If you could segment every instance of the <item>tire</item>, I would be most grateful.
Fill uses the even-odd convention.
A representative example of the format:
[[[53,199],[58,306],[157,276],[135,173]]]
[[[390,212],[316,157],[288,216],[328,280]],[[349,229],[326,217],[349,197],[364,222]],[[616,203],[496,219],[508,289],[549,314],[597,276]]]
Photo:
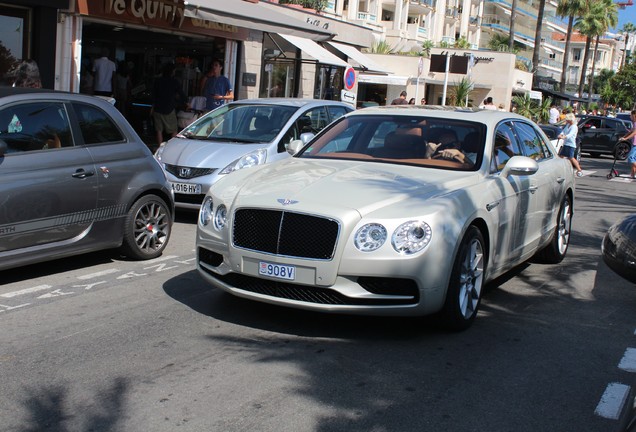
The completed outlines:
[[[557,264],[563,260],[567,252],[569,245],[571,231],[572,215],[572,202],[569,196],[566,194],[561,204],[557,219],[557,225],[554,230],[549,244],[543,249],[537,253],[537,257],[541,262],[549,264]]]
[[[631,149],[631,146],[626,142],[620,141],[622,142],[617,143],[614,149],[614,155],[617,160],[621,160],[621,161],[626,159]]]
[[[454,262],[444,305],[441,312],[443,325],[449,330],[458,331],[464,330],[471,326],[476,316],[480,304],[486,266],[485,242],[481,233],[475,226],[470,226],[461,242]]]
[[[600,157],[600,153],[596,152],[589,152],[590,156],[594,158],[598,158]]]
[[[161,255],[167,245],[171,233],[172,221],[172,217],[169,209],[164,200],[155,195],[147,195],[138,199],[131,207],[126,217],[124,224],[124,235],[122,247],[123,254],[132,259],[141,260],[145,260],[155,258]]]

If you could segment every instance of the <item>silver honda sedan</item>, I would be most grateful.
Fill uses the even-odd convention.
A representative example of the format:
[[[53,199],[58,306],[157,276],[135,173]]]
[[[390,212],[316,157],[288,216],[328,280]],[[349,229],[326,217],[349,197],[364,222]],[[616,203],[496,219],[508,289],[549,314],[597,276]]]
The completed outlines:
[[[297,139],[307,141],[334,120],[353,110],[352,106],[345,103],[324,100],[271,98],[269,99],[243,100],[225,105],[205,115],[179,133],[176,137],[161,145],[154,156],[162,163],[174,191],[176,207],[198,210],[209,187],[221,178],[234,171],[290,157],[287,147],[290,142]]]

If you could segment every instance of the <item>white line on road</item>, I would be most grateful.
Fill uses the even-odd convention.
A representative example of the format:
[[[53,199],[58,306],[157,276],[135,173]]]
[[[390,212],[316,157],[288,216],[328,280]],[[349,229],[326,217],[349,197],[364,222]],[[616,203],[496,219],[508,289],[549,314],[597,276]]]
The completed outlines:
[[[53,286],[47,285],[41,285],[33,287],[17,291],[15,291],[3,294],[0,294],[0,297],[7,298],[12,298],[21,295],[33,293],[50,289]]]
[[[629,372],[636,372],[636,348],[627,348],[622,359],[621,360],[618,367]]]
[[[113,268],[114,269],[109,269],[98,272],[80,276],[77,277],[77,279],[82,280],[92,279],[95,278],[114,273],[121,271],[119,269]]]
[[[619,383],[609,383],[600,401],[595,410],[595,414],[602,417],[615,420],[618,420],[629,395],[630,391],[630,387],[627,385]]]

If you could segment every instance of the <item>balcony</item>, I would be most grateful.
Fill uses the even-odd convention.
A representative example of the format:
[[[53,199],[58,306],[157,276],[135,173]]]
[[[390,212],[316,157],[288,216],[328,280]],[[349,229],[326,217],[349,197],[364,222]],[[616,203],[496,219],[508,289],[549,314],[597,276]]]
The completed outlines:
[[[474,26],[481,26],[481,17],[477,16],[472,16],[470,17],[469,18],[469,25]]]
[[[422,42],[426,40],[428,35],[428,31],[426,27],[422,27],[416,23],[411,24],[407,24],[406,29],[408,34],[408,38],[416,40]]]
[[[456,41],[455,37],[447,36],[443,36],[441,42],[449,45],[450,46],[454,45]]]
[[[454,7],[447,7],[445,10],[445,17],[448,19],[458,19],[459,13],[458,8]]]
[[[434,0],[410,0],[410,3],[411,7],[416,6],[414,7],[421,6],[422,6],[428,9],[430,9],[434,8]]]
[[[377,15],[368,13],[369,12],[358,12],[357,15],[357,19],[363,21],[369,22],[373,22],[373,23],[377,22]]]

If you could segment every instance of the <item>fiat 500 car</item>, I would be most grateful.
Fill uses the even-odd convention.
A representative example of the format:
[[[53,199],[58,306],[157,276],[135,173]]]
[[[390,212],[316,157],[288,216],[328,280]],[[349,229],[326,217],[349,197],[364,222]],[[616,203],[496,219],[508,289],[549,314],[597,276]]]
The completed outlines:
[[[161,145],[154,155],[162,164],[174,191],[176,207],[198,210],[209,187],[219,179],[234,171],[290,157],[286,147],[292,140],[301,139],[306,142],[332,121],[353,110],[352,106],[341,102],[321,100],[272,98],[274,99],[242,100],[228,104],[210,112],[180,132],[176,137]]]
[[[196,242],[198,271],[207,282],[235,295],[268,303],[317,311],[383,315],[424,315],[437,313],[449,328],[460,330],[469,327],[477,314],[484,284],[535,255],[548,264],[562,261],[569,245],[575,187],[572,164],[557,156],[551,143],[534,123],[515,114],[492,111],[397,107],[378,107],[356,111],[335,122],[304,147],[295,141],[289,147],[300,150],[294,158],[234,173],[211,187],[200,210]]]
[[[0,269],[8,268],[103,249],[120,247],[125,256],[135,259],[157,258],[165,250],[170,236],[174,212],[172,191],[163,171],[150,151],[121,114],[113,105],[98,97],[53,91],[6,87],[0,90]]]

